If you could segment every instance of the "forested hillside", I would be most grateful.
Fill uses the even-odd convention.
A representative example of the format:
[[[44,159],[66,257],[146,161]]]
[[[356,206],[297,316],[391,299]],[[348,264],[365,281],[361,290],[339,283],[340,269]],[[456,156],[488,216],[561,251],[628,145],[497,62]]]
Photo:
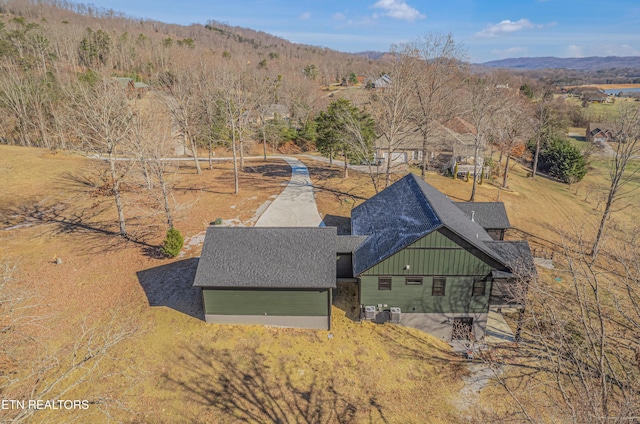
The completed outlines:
[[[171,91],[179,79],[192,82],[209,80],[219,88],[223,73],[244,80],[245,85],[253,85],[251,102],[264,93],[260,86],[270,87],[271,97],[263,102],[283,104],[291,110],[292,118],[302,122],[322,106],[319,89],[321,85],[340,81],[352,74],[366,73],[371,67],[371,61],[365,58],[321,48],[291,43],[265,33],[221,24],[212,18],[207,25],[180,26],[126,16],[113,10],[99,9],[93,6],[53,0],[45,1],[0,1],[0,131],[3,143],[49,147],[65,147],[74,139],[69,132],[75,125],[65,121],[68,114],[64,105],[74,104],[73,98],[78,84],[116,77],[128,77],[166,92]]]

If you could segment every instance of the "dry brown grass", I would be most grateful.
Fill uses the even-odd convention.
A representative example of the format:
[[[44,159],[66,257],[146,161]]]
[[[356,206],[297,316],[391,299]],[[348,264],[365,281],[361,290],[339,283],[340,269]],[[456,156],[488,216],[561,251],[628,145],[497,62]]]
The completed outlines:
[[[68,174],[79,175],[96,168],[97,162],[76,155],[0,145],[1,171],[3,186],[0,256],[18,261],[20,286],[36,295],[36,315],[47,316],[44,325],[26,329],[38,342],[24,352],[19,372],[26,372],[33,359],[74,343],[82,323],[100,322],[116,310],[123,321],[132,320],[138,331],[109,352],[115,359],[102,364],[100,377],[72,394],[80,399],[108,395],[120,400],[125,408],[111,410],[118,420],[137,422],[185,422],[290,421],[303,415],[331,422],[425,422],[457,422],[458,416],[450,402],[462,385],[460,377],[464,371],[457,357],[452,356],[446,344],[416,330],[390,326],[360,325],[346,318],[343,311],[334,308],[334,324],[331,339],[326,331],[311,331],[248,326],[215,326],[168,306],[151,306],[137,273],[161,269],[157,275],[172,271],[175,280],[188,284],[199,248],[194,247],[179,259],[159,259],[154,255],[164,233],[163,216],[152,209],[144,191],[131,184],[125,211],[131,231],[138,241],[124,241],[111,233],[118,230],[111,198],[91,195],[95,188],[79,185]],[[188,239],[201,233],[214,218],[249,220],[261,204],[280,191],[290,175],[288,167],[280,160],[251,161],[240,179],[241,195],[231,194],[232,173],[230,164],[217,164],[197,177],[190,162],[182,163],[175,177],[174,195],[181,206],[174,223]],[[40,412],[35,419],[98,421],[104,419],[95,405],[87,412]],[[317,194],[324,208],[343,197],[338,193]],[[334,215],[347,210],[337,206]],[[55,265],[54,258],[62,258],[62,264]]]

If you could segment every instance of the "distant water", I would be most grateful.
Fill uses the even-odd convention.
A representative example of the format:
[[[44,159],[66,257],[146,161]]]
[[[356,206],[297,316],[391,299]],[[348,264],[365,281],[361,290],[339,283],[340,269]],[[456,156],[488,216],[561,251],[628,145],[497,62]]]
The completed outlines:
[[[606,94],[610,95],[614,94],[613,95],[617,94],[621,92],[626,93],[636,93],[640,92],[640,88],[622,88],[620,89],[611,89],[603,90]]]

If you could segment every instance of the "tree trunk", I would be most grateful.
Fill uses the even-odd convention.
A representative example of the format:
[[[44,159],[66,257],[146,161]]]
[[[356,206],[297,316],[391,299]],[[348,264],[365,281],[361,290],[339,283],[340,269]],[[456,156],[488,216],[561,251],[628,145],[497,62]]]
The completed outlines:
[[[508,173],[509,169],[510,156],[508,155],[506,155],[506,162],[504,170],[503,181],[502,187],[505,188],[507,188]]]
[[[234,193],[237,194],[239,193],[239,173],[237,159],[237,153],[235,133],[235,127],[232,122],[232,147],[233,157],[234,179]]]
[[[471,196],[470,201],[474,201],[475,199],[476,190],[477,184],[477,164],[479,148],[477,142],[474,151],[474,170],[473,181],[472,192]]]
[[[330,144],[329,151],[329,162],[330,166],[332,166],[333,150],[331,145]]]
[[[242,137],[240,137],[239,145],[240,155],[240,170],[244,170],[244,143]]]
[[[209,169],[211,170],[213,169],[212,162],[213,164],[212,157],[212,141],[211,137],[209,137],[208,144],[208,153]]]
[[[158,176],[161,187],[163,198],[164,207],[168,226],[170,229],[173,228],[173,222],[169,204],[168,192],[164,178],[161,171]]]
[[[599,252],[600,247],[604,234],[607,222],[609,218],[614,198],[610,190],[605,207],[599,226],[597,234],[595,239],[593,248],[591,254],[592,260],[595,261]]]
[[[198,176],[200,173],[201,175],[201,170],[198,158],[197,147],[196,143],[194,139],[191,135],[190,131],[186,130],[185,137],[188,138],[191,148]]]
[[[125,238],[129,238],[128,237],[125,220],[121,198],[119,190],[119,185],[120,181],[117,175],[116,164],[116,159],[114,156],[112,151],[109,151],[109,160],[110,172],[112,180],[112,189],[113,191],[117,209],[119,225],[119,234]]]
[[[266,162],[267,158],[267,152],[266,148],[267,144],[266,135],[266,130],[264,124],[262,127],[263,145],[263,157]]]
[[[534,178],[536,177],[538,162],[539,155],[541,143],[540,137],[538,135],[536,142],[536,148],[535,150],[531,177]]]
[[[427,158],[427,140],[425,136],[423,136],[422,150],[421,167],[421,176],[424,180],[426,176]]]
[[[348,159],[345,151],[344,156],[344,179],[347,179],[348,177]]]
[[[390,150],[388,153],[386,169],[385,182],[385,188],[389,186],[390,182],[390,175],[391,163],[392,153]]]

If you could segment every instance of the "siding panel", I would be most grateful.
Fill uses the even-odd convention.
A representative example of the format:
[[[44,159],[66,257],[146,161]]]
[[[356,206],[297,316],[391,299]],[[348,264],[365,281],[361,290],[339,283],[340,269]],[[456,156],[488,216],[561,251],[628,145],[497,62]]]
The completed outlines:
[[[432,277],[425,277],[422,285],[406,285],[404,276],[392,276],[392,291],[378,291],[378,277],[370,276],[361,278],[361,303],[367,305],[386,304],[390,307],[400,307],[403,313],[482,313],[488,310],[489,295],[489,284],[485,296],[470,296],[473,284],[473,277],[447,277],[445,296],[431,296],[432,282]]]
[[[290,290],[248,289],[244,290],[222,289],[203,289],[203,295],[205,314],[224,315],[264,315],[291,316],[328,316],[329,290]]]

